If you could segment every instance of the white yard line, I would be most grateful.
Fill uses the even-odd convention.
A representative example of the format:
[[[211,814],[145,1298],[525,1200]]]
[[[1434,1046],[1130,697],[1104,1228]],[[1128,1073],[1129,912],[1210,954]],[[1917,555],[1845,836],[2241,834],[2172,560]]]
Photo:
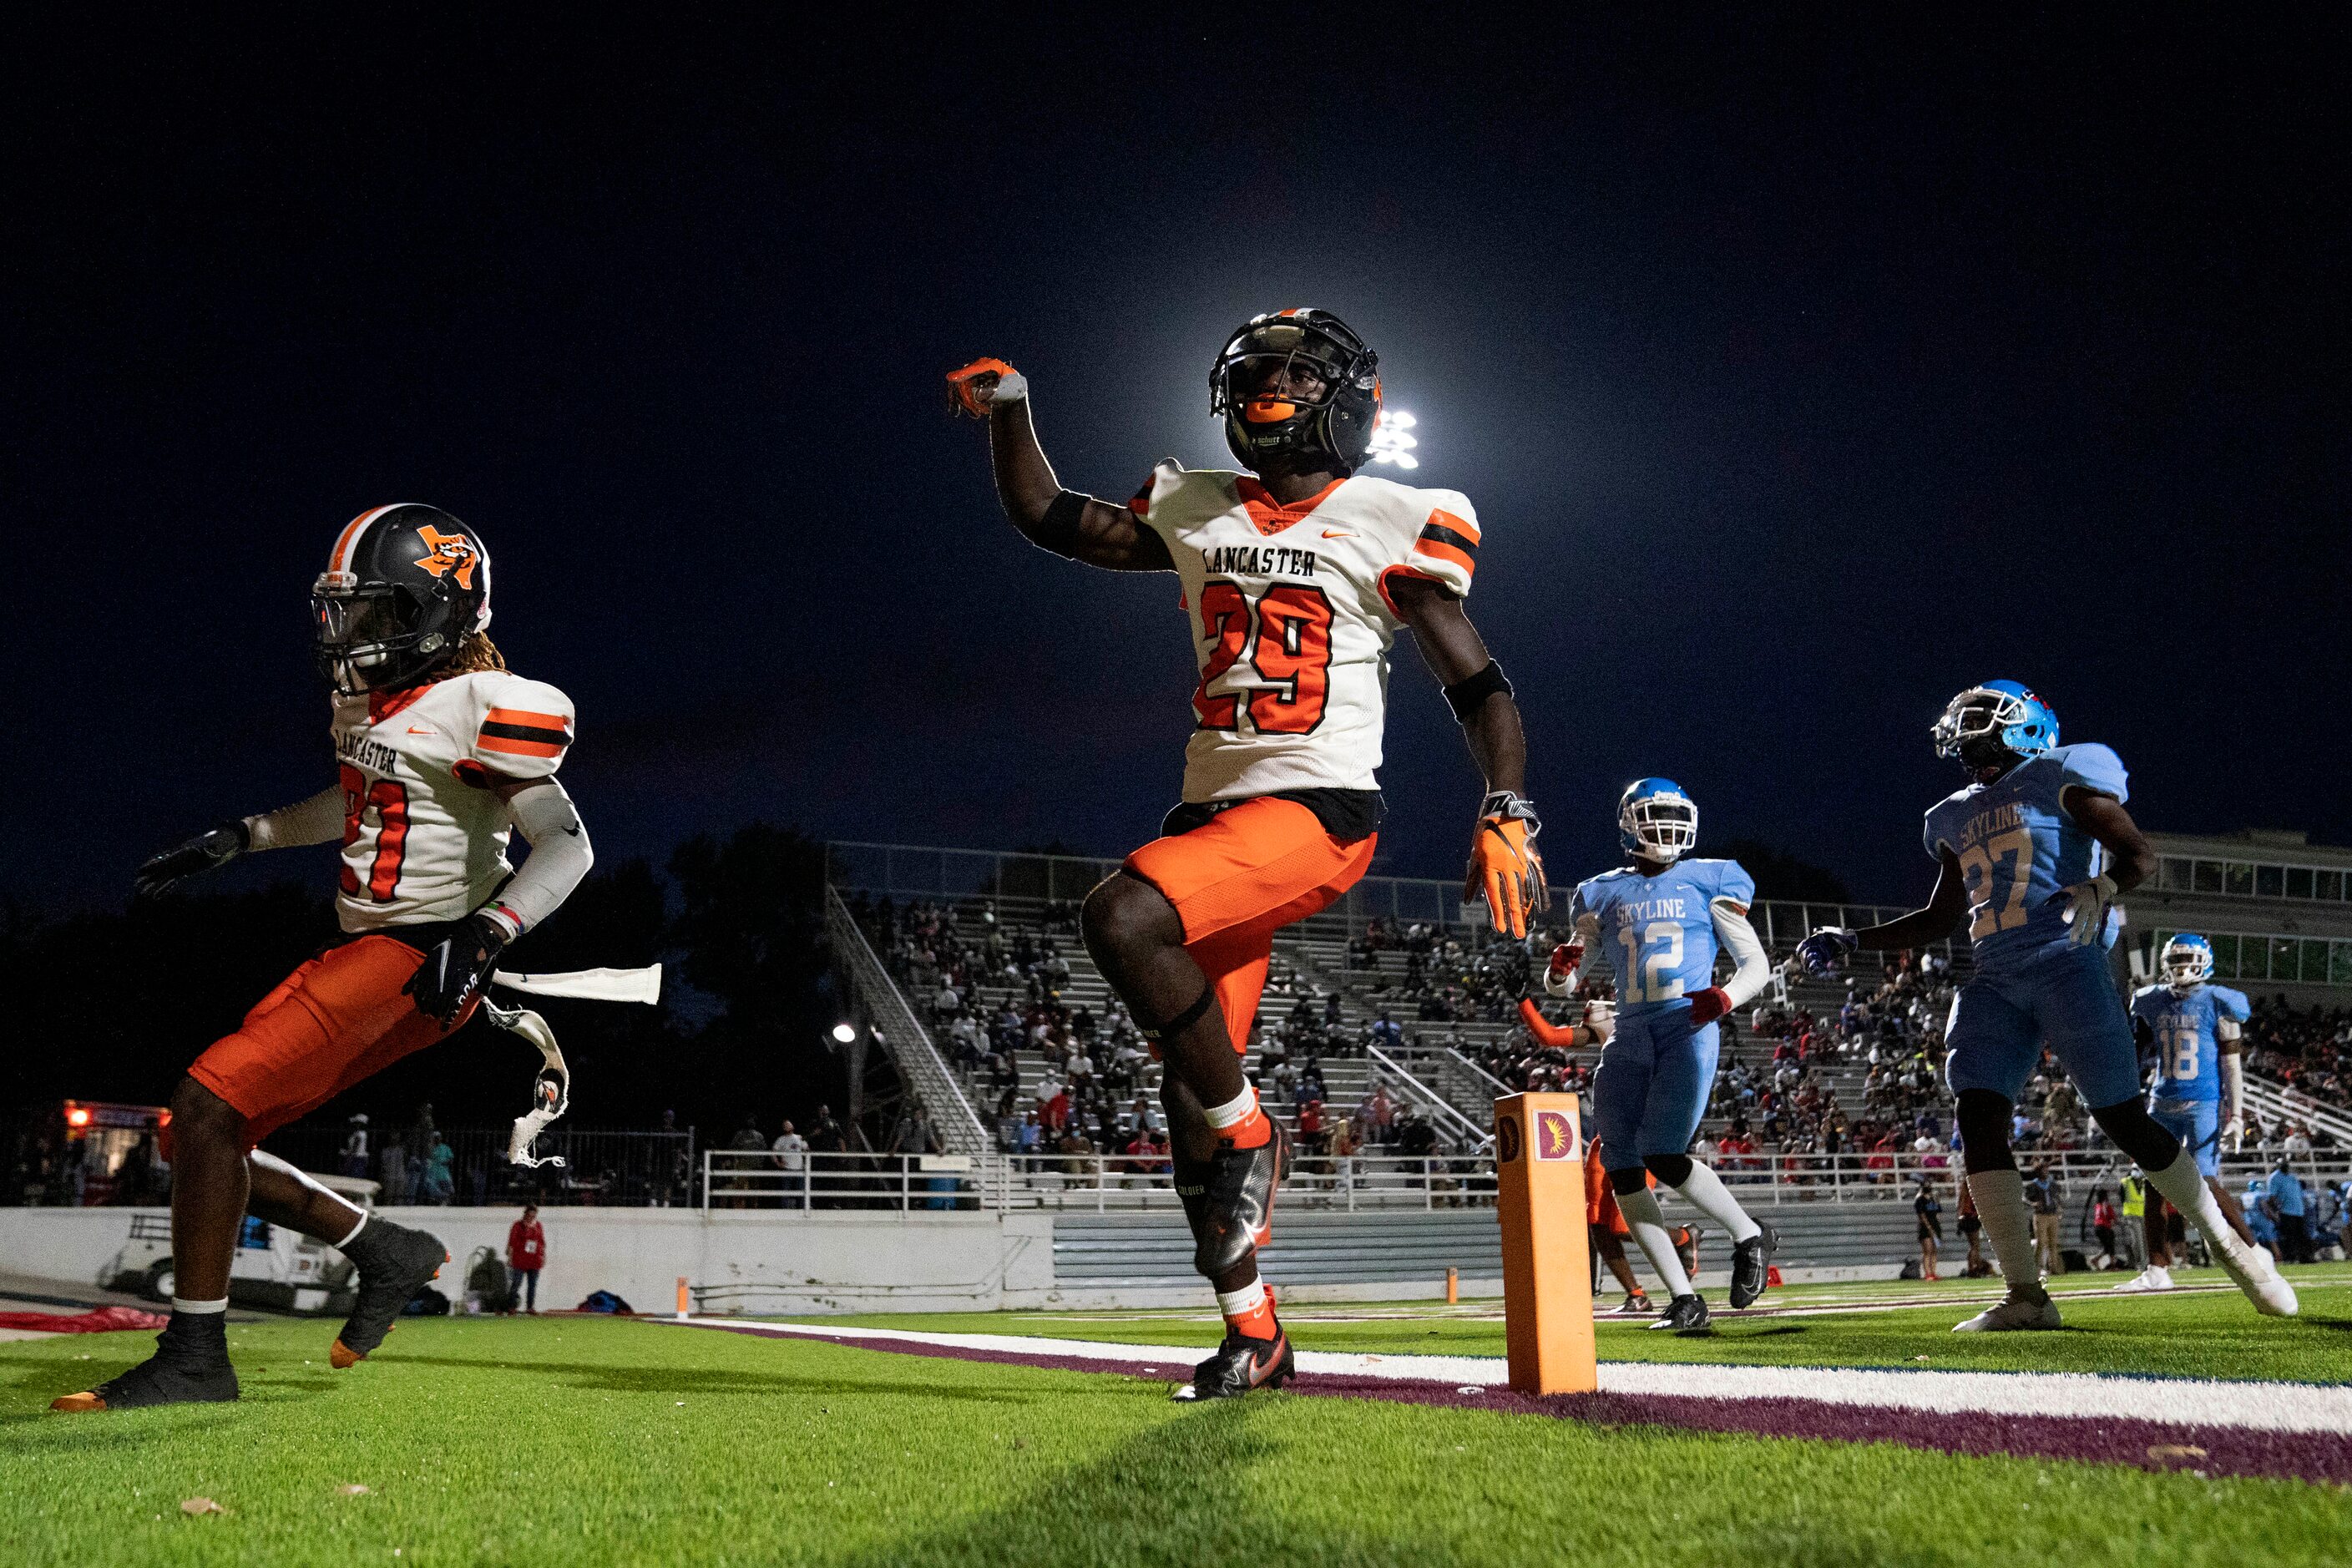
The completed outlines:
[[[2263,1430],[2345,1434],[2352,1443],[2352,1386],[2088,1374],[1629,1363],[1603,1361],[1599,1367],[1601,1390],[1612,1394],[1748,1400],[1780,1398],[1849,1405],[1955,1413],[2125,1419]],[[688,1324],[788,1337],[815,1336],[847,1341],[896,1341],[950,1349],[1073,1359],[1179,1373],[1201,1352],[1200,1349],[996,1334],[955,1334],[812,1322],[754,1322],[721,1318],[690,1318]],[[1297,1364],[1306,1373],[1494,1387],[1507,1382],[1503,1358],[1299,1352]]]

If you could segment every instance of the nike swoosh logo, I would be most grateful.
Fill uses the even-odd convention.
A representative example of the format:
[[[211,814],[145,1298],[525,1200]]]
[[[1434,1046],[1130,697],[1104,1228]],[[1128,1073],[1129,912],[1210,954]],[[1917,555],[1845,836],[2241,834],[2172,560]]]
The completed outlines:
[[[1284,1341],[1278,1336],[1266,1354],[1262,1357],[1253,1356],[1250,1375],[1251,1386],[1255,1387],[1262,1384],[1279,1363],[1279,1355]]]
[[[407,728],[406,733],[413,735],[435,735],[440,733],[436,728],[429,726],[412,725]]]
[[[1348,531],[1325,530],[1321,532],[1321,537],[1327,540],[1339,538],[1354,537],[1352,533]]]

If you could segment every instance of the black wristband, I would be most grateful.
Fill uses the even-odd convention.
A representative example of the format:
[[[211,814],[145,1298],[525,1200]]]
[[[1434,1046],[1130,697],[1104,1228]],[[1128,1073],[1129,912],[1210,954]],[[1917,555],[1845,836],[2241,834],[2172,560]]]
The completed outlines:
[[[1466,723],[1488,697],[1496,693],[1510,697],[1514,689],[1498,663],[1491,659],[1481,670],[1443,689],[1458,722]]]
[[[1066,557],[1072,554],[1078,538],[1083,513],[1088,498],[1081,493],[1065,489],[1060,492],[1047,509],[1032,536],[1033,542],[1041,547]]]

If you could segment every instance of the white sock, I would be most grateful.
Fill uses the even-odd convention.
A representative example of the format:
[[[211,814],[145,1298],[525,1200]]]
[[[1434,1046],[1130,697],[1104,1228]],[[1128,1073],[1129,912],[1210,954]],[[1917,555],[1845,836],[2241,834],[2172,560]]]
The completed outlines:
[[[2208,1244],[2238,1258],[2250,1250],[2229,1224],[2203,1175],[2198,1171],[2194,1153],[2184,1144],[2172,1163],[2161,1172],[2147,1172],[2150,1184],[2205,1235]]]
[[[1672,1298],[1676,1298],[1696,1293],[1664,1225],[1663,1213],[1654,1194],[1645,1185],[1631,1194],[1618,1194],[1618,1204],[1639,1247]]]
[[[1987,1239],[1990,1240],[2004,1282],[2012,1291],[2039,1291],[2042,1276],[2033,1234],[2032,1215],[2024,1196],[2022,1177],[2013,1167],[1972,1173],[1967,1177]]]
[[[1207,1125],[1213,1130],[1223,1131],[1237,1125],[1259,1107],[1255,1089],[1245,1083],[1240,1095],[1222,1105],[1202,1108]]]
[[[1256,1310],[1265,1300],[1266,1292],[1262,1279],[1253,1279],[1250,1284],[1239,1290],[1214,1293],[1221,1315],[1228,1319],[1240,1318]]]
[[[174,1314],[208,1315],[225,1313],[228,1305],[228,1300],[225,1298],[215,1300],[192,1300],[173,1296],[169,1303]]]
[[[1745,1212],[1712,1169],[1694,1160],[1689,1177],[1675,1191],[1701,1212],[1727,1230],[1735,1245],[1759,1235],[1761,1226]]]

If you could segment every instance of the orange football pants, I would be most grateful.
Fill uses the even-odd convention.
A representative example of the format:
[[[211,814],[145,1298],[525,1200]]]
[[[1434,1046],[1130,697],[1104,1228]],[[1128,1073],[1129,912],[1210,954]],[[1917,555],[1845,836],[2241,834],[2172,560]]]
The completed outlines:
[[[403,988],[424,962],[421,952],[394,938],[372,934],[336,947],[300,965],[248,1013],[238,1030],[207,1048],[190,1068],[188,1074],[245,1117],[247,1148],[401,1058],[440,1040],[455,1030],[419,1012]],[[457,1021],[462,1026],[474,1004]]]
[[[1273,935],[1282,927],[1326,910],[1360,879],[1370,864],[1378,835],[1345,841],[1330,836],[1309,807],[1268,795],[1223,810],[1191,832],[1160,837],[1134,851],[1123,863],[1126,870],[1150,884],[1171,901],[1180,917],[1186,950],[1203,969],[1214,990],[1236,1053],[1244,1051],[1267,974]]]

